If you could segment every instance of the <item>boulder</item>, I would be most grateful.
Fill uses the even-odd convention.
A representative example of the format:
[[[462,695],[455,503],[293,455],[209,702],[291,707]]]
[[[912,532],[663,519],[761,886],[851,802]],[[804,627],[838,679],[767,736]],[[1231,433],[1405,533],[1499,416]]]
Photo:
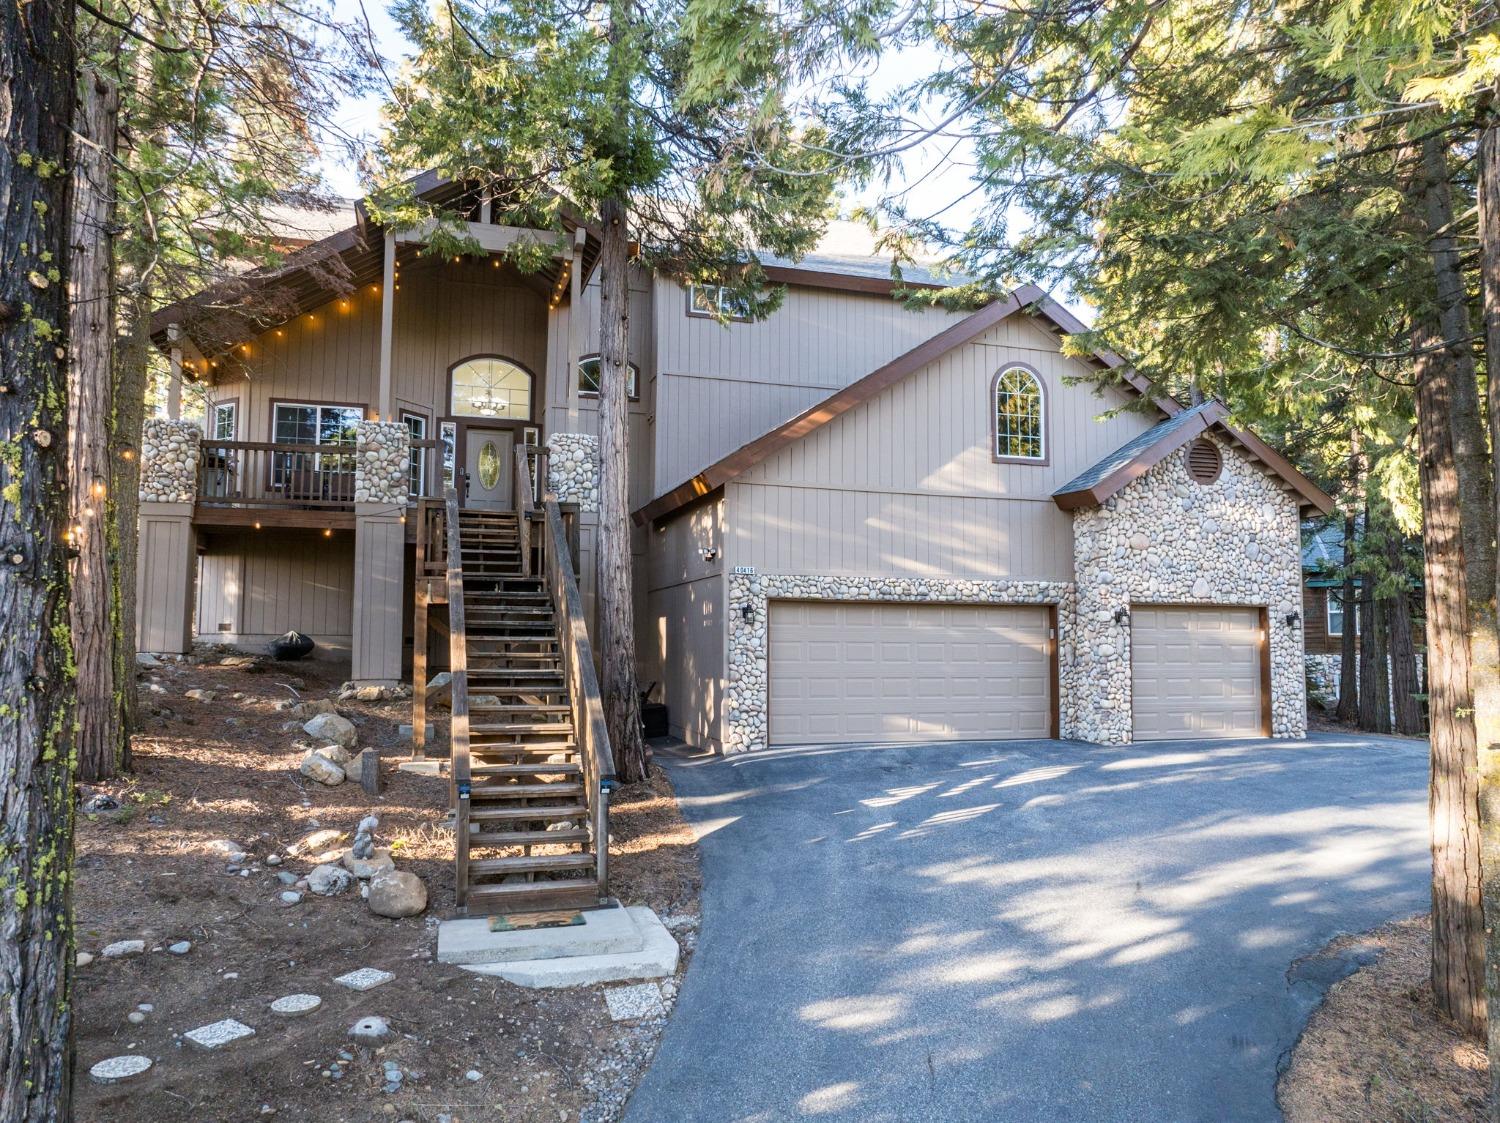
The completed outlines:
[[[194,688],[185,692],[185,697],[194,700],[204,703],[210,703],[214,701],[217,695],[216,691],[199,688]]]
[[[348,871],[338,866],[324,864],[315,867],[307,876],[309,890],[321,896],[330,896],[339,894],[347,890],[352,883],[352,876]]]
[[[341,844],[345,836],[344,832],[330,828],[322,828],[312,832],[287,848],[289,852],[295,856],[303,856],[311,854],[320,854]]]
[[[245,847],[235,841],[226,839],[218,839],[207,844],[207,848],[210,854],[229,863],[236,863],[243,862],[247,856]]]
[[[309,736],[332,742],[345,749],[352,749],[357,742],[357,732],[352,722],[336,713],[320,713],[304,724],[303,729]]]
[[[451,692],[452,676],[450,672],[444,671],[433,676],[427,685],[427,701],[429,706],[438,706],[447,707],[451,705]]]
[[[374,848],[367,857],[357,857],[352,850],[343,855],[342,865],[359,880],[367,880],[395,869],[389,848]]]
[[[321,714],[337,714],[334,702],[330,699],[324,698],[301,701],[292,708],[294,715],[305,720],[310,719]]]
[[[393,918],[398,918],[418,915],[424,911],[427,905],[427,892],[420,878],[410,872],[393,870],[376,875],[369,883],[368,905],[371,911],[377,915]]]
[[[345,781],[346,775],[342,767],[320,751],[313,751],[304,756],[299,767],[299,773],[326,786],[337,786]]]
[[[105,958],[124,958],[144,954],[145,946],[144,940],[139,939],[118,941],[105,946],[100,954]]]

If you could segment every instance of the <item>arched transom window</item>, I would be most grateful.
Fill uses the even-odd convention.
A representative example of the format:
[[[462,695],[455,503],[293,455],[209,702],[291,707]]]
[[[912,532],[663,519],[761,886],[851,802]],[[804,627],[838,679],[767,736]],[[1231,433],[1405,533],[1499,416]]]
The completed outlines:
[[[1035,371],[1020,365],[1003,368],[995,377],[993,383],[994,454],[997,460],[1044,462],[1047,456],[1045,436],[1045,398],[1041,383]]]
[[[474,416],[521,420],[529,420],[531,416],[532,376],[528,371],[514,363],[496,356],[479,356],[462,361],[451,369],[451,414],[457,416]]]

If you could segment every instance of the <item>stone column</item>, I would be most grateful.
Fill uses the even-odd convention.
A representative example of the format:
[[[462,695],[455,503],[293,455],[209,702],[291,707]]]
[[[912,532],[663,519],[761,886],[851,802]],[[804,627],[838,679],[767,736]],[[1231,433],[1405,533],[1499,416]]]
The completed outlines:
[[[405,515],[408,499],[409,434],[404,423],[362,421],[358,424],[356,442],[355,506],[356,526],[351,679],[362,684],[396,684],[402,678],[404,593]]]
[[[197,566],[196,535],[191,525],[196,495],[201,433],[195,424],[172,419],[150,418],[144,423],[139,491],[139,556],[137,568],[137,650],[159,653],[186,654],[191,648],[191,630]]]
[[[599,495],[599,463],[598,438],[594,435],[579,433],[554,433],[547,438],[549,452],[546,491],[555,493],[558,503],[574,502],[578,504],[581,512],[590,513],[598,511]]]

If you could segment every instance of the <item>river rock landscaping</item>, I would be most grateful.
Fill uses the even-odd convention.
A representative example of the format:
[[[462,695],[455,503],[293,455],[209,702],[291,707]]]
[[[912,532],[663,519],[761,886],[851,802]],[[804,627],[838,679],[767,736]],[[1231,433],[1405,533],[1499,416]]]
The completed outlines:
[[[677,992],[677,978],[650,985],[662,1000],[609,1001],[610,986],[539,992],[435,962],[435,931],[453,902],[452,838],[445,827],[448,781],[396,771],[410,751],[398,728],[411,717],[405,690],[347,690],[339,664],[299,662],[293,675],[261,660],[230,657],[221,649],[183,661],[162,660],[140,666],[144,731],[134,739],[135,772],[79,794],[111,796],[115,809],[80,815],[77,848],[77,1059],[76,1118],[114,1123],[227,1123],[253,1119],[474,1123],[481,1120],[604,1121],[616,1118],[653,1052]],[[697,926],[699,880],[697,850],[663,774],[617,794],[612,801],[614,891],[626,904],[647,903],[670,920],[688,963]],[[335,765],[340,751],[378,749],[386,782],[381,796],[367,796],[355,778],[332,785],[301,767],[313,752]],[[446,743],[446,713],[433,714],[438,750]],[[384,1025],[385,1033],[350,1036],[356,1025]]]

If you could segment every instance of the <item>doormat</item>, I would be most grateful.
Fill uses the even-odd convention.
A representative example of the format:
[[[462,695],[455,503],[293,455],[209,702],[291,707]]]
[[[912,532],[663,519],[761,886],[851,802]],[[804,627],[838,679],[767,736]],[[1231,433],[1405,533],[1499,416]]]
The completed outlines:
[[[585,924],[582,911],[554,911],[494,916],[489,919],[489,931],[494,932],[522,931],[577,926]]]

